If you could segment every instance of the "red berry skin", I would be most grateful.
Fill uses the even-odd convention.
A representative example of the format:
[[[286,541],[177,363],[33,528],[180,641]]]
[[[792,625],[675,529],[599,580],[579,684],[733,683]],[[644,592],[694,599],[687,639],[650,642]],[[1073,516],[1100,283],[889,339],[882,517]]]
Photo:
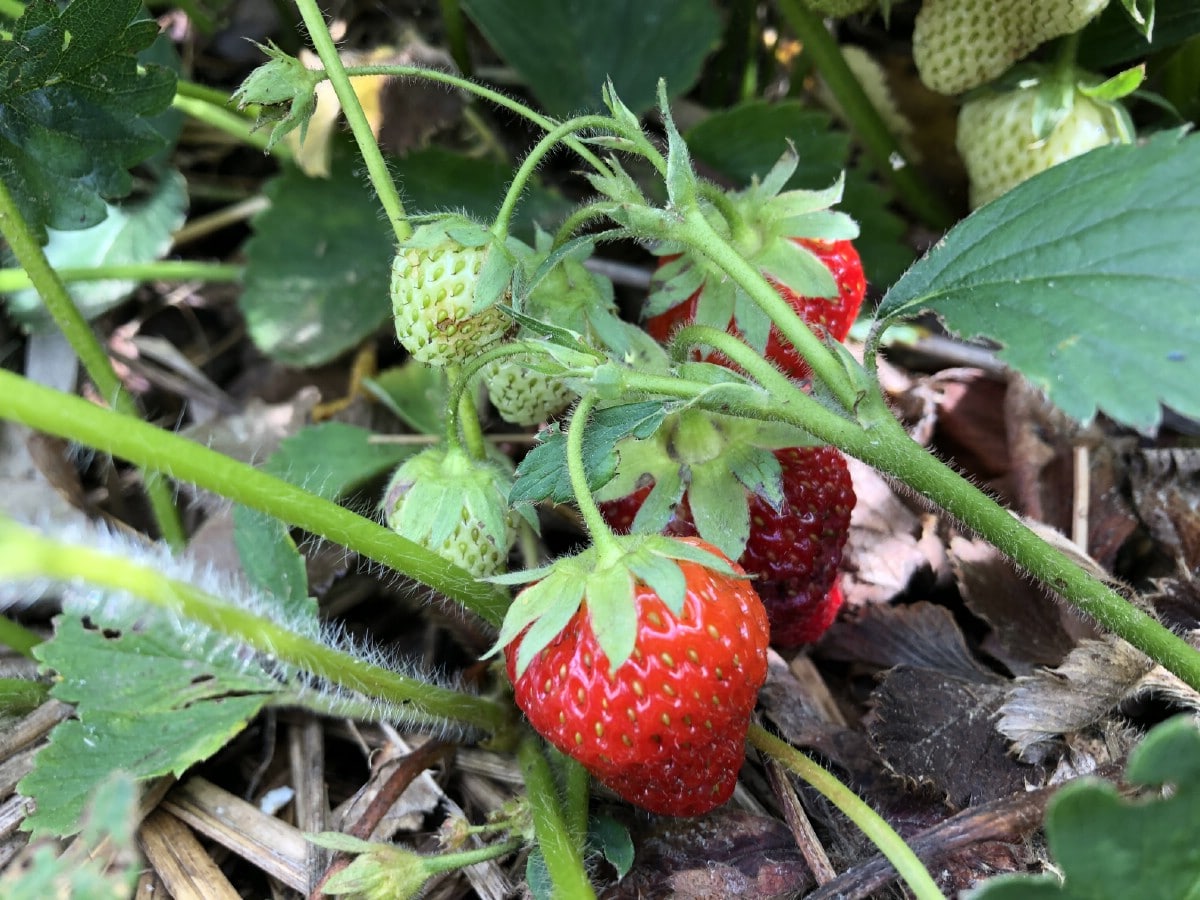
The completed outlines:
[[[653,813],[676,816],[701,816],[727,801],[732,794],[744,756],[745,737],[758,692],[766,679],[769,626],[762,604],[748,582],[680,560],[686,586],[683,614],[677,619],[653,590],[641,584],[635,593],[638,627],[634,654],[613,673],[595,637],[585,602],[559,635],[535,657],[519,680],[514,677],[519,638],[505,648],[509,676],[514,682],[515,700],[534,728],[553,745],[582,764],[595,777],[625,799]],[[682,539],[718,554],[715,548],[694,538]]]
[[[775,451],[783,473],[784,500],[778,512],[756,493],[749,496],[751,529],[749,540],[738,563],[754,578],[752,582],[768,613],[773,646],[792,647],[816,641],[833,621],[842,602],[840,590],[833,593],[849,530],[850,518],[856,499],[845,457],[834,447],[801,447]],[[651,487],[644,487],[622,498],[600,504],[601,512],[614,532],[628,531]],[[693,536],[696,532],[686,494],[665,529],[668,534]]]
[[[793,238],[822,261],[832,274],[838,287],[838,296],[833,298],[812,298],[796,294],[789,289],[773,282],[780,294],[819,337],[826,331],[837,341],[844,341],[862,306],[867,288],[860,256],[850,240],[829,241]],[[703,287],[685,301],[657,315],[646,318],[644,329],[663,344],[681,327],[694,322]],[[771,326],[764,355],[790,377],[802,379],[809,376],[809,368],[797,351],[783,339],[776,326]],[[709,361],[727,365],[725,357],[714,353],[704,357]],[[727,329],[730,334],[740,334],[732,320]],[[663,257],[664,264],[674,257]]]

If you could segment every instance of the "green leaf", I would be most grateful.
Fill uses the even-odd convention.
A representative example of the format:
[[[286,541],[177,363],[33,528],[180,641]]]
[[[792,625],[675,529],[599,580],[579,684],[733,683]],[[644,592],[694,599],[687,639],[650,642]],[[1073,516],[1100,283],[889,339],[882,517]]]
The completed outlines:
[[[0,895],[9,900],[44,900],[51,897],[94,898],[120,898],[133,896],[140,866],[136,864],[135,834],[139,820],[138,807],[139,796],[135,781],[125,773],[113,772],[100,783],[87,801],[81,840],[72,853],[56,854],[54,847],[48,844],[36,849],[24,865],[10,865],[0,879]],[[102,853],[78,852],[84,848]]]
[[[280,618],[292,622],[304,619],[316,622],[317,606],[315,599],[309,597],[306,564],[290,534],[288,526],[280,520],[263,512],[239,505],[233,510],[234,528],[234,541],[244,573],[250,585],[262,593],[274,598],[278,606]]]
[[[1164,798],[1139,801],[1125,799],[1112,784],[1092,778],[1080,779],[1067,785],[1052,800],[1047,811],[1046,830],[1049,848],[1063,877],[1014,875],[994,878],[967,896],[972,900],[1124,900],[1135,896],[1141,900],[1171,900],[1200,897],[1200,844],[1194,838],[1200,831],[1200,732],[1189,716],[1180,716],[1156,727],[1132,753],[1127,771],[1128,781],[1148,786],[1171,784],[1174,790]]]
[[[253,220],[254,234],[245,244],[246,262],[243,292],[239,302],[255,345],[266,355],[279,362],[300,367],[321,365],[360,343],[383,323],[390,313],[389,291],[390,267],[394,253],[393,236],[376,199],[354,169],[358,165],[346,151],[335,153],[330,178],[312,178],[291,167],[271,180],[263,190],[272,205]]]
[[[309,427],[284,440],[264,465],[265,470],[327,499],[335,500],[343,497],[384,474],[415,453],[418,448],[410,445],[374,441],[374,433],[366,429],[338,422],[330,422]]]
[[[107,212],[105,201],[124,197],[133,185],[128,169],[153,155],[167,143],[147,118],[167,109],[175,92],[175,76],[167,69],[153,64],[139,66],[137,52],[153,43],[158,33],[158,23],[141,15],[141,0],[76,0],[61,10],[50,0],[32,0],[0,45],[0,179],[9,187],[23,217],[41,238],[47,226],[62,230],[86,228],[101,222]]]
[[[738,559],[744,550],[750,534],[750,518],[748,501],[745,489],[737,480],[731,478],[723,460],[715,460],[708,464],[693,467],[691,485],[688,491],[689,502],[697,530],[701,538],[715,546],[731,559]]]
[[[633,842],[627,827],[609,816],[601,814],[589,817],[588,843],[602,854],[609,863],[616,869],[618,880],[624,878],[632,867],[635,855]]]
[[[1000,357],[1040,386],[1059,407],[1079,421],[1089,421],[1099,411],[1138,429],[1152,429],[1161,419],[1160,403],[1186,416],[1200,416],[1200,255],[1194,252],[1193,237],[1200,215],[1200,137],[1161,133],[1143,145],[1102,148],[1055,167],[1026,182],[959,224],[888,292],[880,308],[878,329],[927,309],[935,311],[950,330],[965,338],[985,337],[1001,343]]]
[[[1154,5],[1152,39],[1148,41],[1144,32],[1126,12],[1123,3],[1110,3],[1102,14],[1081,33],[1078,63],[1082,68],[1092,71],[1102,71],[1130,61],[1146,59],[1179,44],[1200,33],[1200,6],[1190,0],[1158,0]]]
[[[185,179],[178,172],[168,171],[149,195],[117,204],[106,204],[106,218],[89,228],[63,231],[47,228],[48,241],[43,251],[54,269],[87,268],[108,265],[147,263],[161,259],[172,246],[172,234],[183,224],[188,200]],[[130,294],[139,283],[135,280],[108,280],[71,284],[69,291],[81,313],[89,320],[106,312]],[[35,288],[12,292],[7,301],[9,312],[25,329],[32,331],[54,326]]]
[[[449,393],[445,371],[440,367],[431,367],[410,359],[403,364],[380,373],[374,379],[364,379],[363,386],[402,421],[419,433],[429,435],[440,435],[443,431]]]
[[[606,484],[615,474],[618,460],[615,446],[621,439],[631,435],[640,438],[647,437],[657,429],[665,415],[665,409],[659,401],[647,401],[606,408],[594,413],[588,423],[583,440],[584,466],[590,488],[594,491]],[[511,504],[549,500],[560,503],[571,502],[574,497],[566,464],[566,435],[556,429],[527,454],[517,470],[517,479],[509,498]]]
[[[250,661],[236,659],[220,640],[208,634],[183,642],[171,628],[117,631],[86,628],[75,616],[60,617],[55,636],[35,649],[35,655],[62,678],[51,693],[58,699],[75,704],[77,718],[60,723],[53,731],[48,746],[37,755],[34,771],[19,784],[20,793],[37,801],[37,810],[24,825],[36,835],[76,833],[86,798],[113,770],[123,770],[140,779],[181,772],[217,751],[245,726],[279,688],[278,682]]]
[[[600,110],[602,87],[610,76],[616,92],[635,112],[644,112],[654,105],[657,79],[665,78],[674,97],[687,91],[700,75],[702,63],[719,39],[720,22],[711,0],[607,0],[467,0],[462,5],[495,50],[519,74],[544,109],[553,116],[565,116],[583,109]]]

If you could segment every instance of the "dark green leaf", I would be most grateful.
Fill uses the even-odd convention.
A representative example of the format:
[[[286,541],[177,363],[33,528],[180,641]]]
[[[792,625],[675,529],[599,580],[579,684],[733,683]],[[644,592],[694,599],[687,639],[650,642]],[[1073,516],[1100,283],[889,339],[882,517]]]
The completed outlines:
[[[1100,410],[1121,423],[1148,430],[1159,423],[1162,403],[1186,416],[1200,416],[1200,255],[1194,252],[1194,233],[1200,214],[1200,138],[1175,132],[1158,135],[1144,145],[1104,147],[1053,168],[1028,181],[960,223],[889,291],[878,313],[883,324],[933,309],[953,332],[967,338],[983,336],[1001,343],[1000,357],[1046,391],[1052,401],[1077,420],[1088,421]]]
[[[1122,900],[1136,896],[1140,900],[1170,900],[1196,897],[1200,888],[1200,844],[1194,837],[1200,830],[1200,733],[1189,716],[1180,716],[1155,728],[1131,755],[1127,776],[1131,782],[1152,786],[1171,784],[1174,790],[1164,799],[1141,802],[1125,800],[1113,785],[1096,779],[1080,779],[1067,785],[1053,798],[1047,812],[1046,829],[1050,850],[1063,876],[1007,876],[991,880],[969,895],[972,900]]]
[[[49,744],[37,757],[35,770],[20,783],[21,793],[36,800],[38,811],[25,822],[35,835],[75,833],[86,797],[114,770],[123,770],[140,779],[181,772],[217,751],[258,712],[280,685],[251,661],[221,655],[222,640],[210,636],[182,642],[171,629],[115,632],[85,628],[75,616],[61,617],[54,637],[37,648],[35,655],[61,677],[52,694],[60,700],[75,703],[78,718],[61,723],[54,730]]]
[[[421,434],[438,435],[443,433],[449,393],[445,372],[441,367],[431,367],[410,359],[403,364],[380,373],[373,379],[364,379],[364,387],[402,421]]]
[[[366,429],[342,423],[330,422],[309,427],[284,440],[264,466],[266,470],[327,499],[339,499],[389,471],[417,450],[410,445],[372,441],[375,435]]]
[[[376,199],[355,171],[357,164],[346,151],[335,154],[330,178],[311,178],[292,168],[271,180],[264,190],[272,205],[254,219],[254,235],[246,244],[245,286],[240,301],[252,339],[265,354],[288,365],[304,367],[321,365],[360,343],[383,323],[390,313],[389,284],[394,239]]]
[[[50,0],[32,0],[0,45],[0,179],[9,187],[23,217],[40,237],[47,226],[63,230],[86,228],[104,220],[107,201],[125,196],[133,185],[128,170],[167,144],[148,119],[169,107],[175,88],[175,74],[158,65],[138,65],[137,52],[151,45],[158,34],[157,22],[141,17],[141,0],[76,0],[61,10]]]
[[[616,869],[618,880],[624,877],[631,870],[634,860],[634,846],[628,828],[607,815],[594,815],[589,818],[588,840],[605,858]]]
[[[282,521],[260,511],[239,505],[234,508],[234,542],[244,572],[251,586],[274,599],[278,606],[280,617],[287,621],[296,621],[300,618],[316,621],[317,607],[315,600],[309,597],[306,564],[291,537],[289,529]]]
[[[1148,41],[1142,31],[1125,10],[1123,3],[1111,2],[1103,13],[1081,33],[1078,63],[1083,68],[1094,71],[1105,70],[1130,61],[1143,59],[1181,43],[1192,36],[1200,33],[1200,6],[1190,0],[1158,0],[1154,5],[1154,26],[1152,40]]]
[[[654,105],[657,80],[664,77],[674,97],[687,91],[698,78],[704,60],[719,39],[720,23],[711,0],[607,0],[466,0],[463,6],[497,52],[521,76],[542,107],[552,115],[563,116],[585,109],[602,109],[602,89],[609,77],[622,100],[636,112],[644,112]]]

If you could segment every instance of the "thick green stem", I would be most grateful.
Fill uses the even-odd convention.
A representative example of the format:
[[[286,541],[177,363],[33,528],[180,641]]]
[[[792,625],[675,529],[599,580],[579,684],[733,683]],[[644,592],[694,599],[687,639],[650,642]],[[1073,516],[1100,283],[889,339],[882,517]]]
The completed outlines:
[[[541,751],[541,742],[531,736],[522,741],[517,752],[528,794],[535,833],[555,889],[555,896],[575,900],[594,898],[595,894],[584,869],[582,857],[565,820],[550,765]]]
[[[396,77],[413,77],[449,85],[477,96],[527,119],[547,131],[557,126],[558,122],[503,94],[467,79],[453,74],[416,66],[382,65],[348,67],[346,71],[351,77],[373,75],[384,75]],[[567,138],[563,142],[602,175],[612,174],[608,166],[578,139]]]
[[[384,209],[398,241],[404,242],[412,233],[400,196],[368,121],[332,38],[316,0],[295,0],[313,46],[333,87],[360,151],[375,191]]]
[[[862,397],[857,408],[862,425],[827,409],[778,373],[763,372],[764,400],[757,404],[748,399],[732,411],[745,417],[791,423],[903,482],[989,541],[1010,559],[1118,637],[1124,639],[1200,691],[1200,652],[1023,524],[1013,514],[915,442],[894,417],[878,389]],[[664,396],[695,401],[698,406],[724,412],[731,411],[725,400],[709,400],[711,385],[663,376],[652,376],[626,370],[617,389],[628,395]],[[716,331],[711,342],[739,366],[752,365],[756,355],[739,341],[721,342]]]
[[[259,510],[339,544],[428,585],[498,627],[510,600],[502,589],[480,581],[425,548],[364,517],[294,485],[179,436],[65,394],[35,384],[16,375],[0,370],[0,416],[114,455]]]
[[[957,219],[921,180],[879,113],[866,95],[860,83],[848,66],[836,42],[825,27],[821,17],[800,0],[775,0],[785,21],[802,43],[806,54],[810,55],[864,147],[880,171],[895,187],[901,201],[927,225],[937,229],[947,229]]]
[[[564,806],[565,818],[573,840],[579,847],[583,847],[587,838],[591,785],[591,775],[584,766],[570,757],[563,755],[564,786],[565,790]]]
[[[104,349],[73,301],[65,285],[51,266],[44,252],[16,205],[6,183],[0,178],[0,233],[8,242],[13,254],[38,291],[46,308],[78,357],[103,398],[124,414],[136,417],[138,412],[135,402],[124,389]],[[151,508],[163,539],[176,548],[182,547],[187,541],[170,485],[156,475],[145,473],[144,484]]]
[[[0,517],[0,578],[8,580],[49,580],[67,583],[78,582],[132,596],[210,629],[273,658],[341,686],[410,709],[417,718],[442,720],[494,732],[503,727],[509,718],[506,708],[493,701],[403,676],[296,633],[270,619],[224,601],[187,582],[171,578],[155,566],[119,555],[57,540]]]
[[[922,862],[888,823],[835,777],[798,750],[767,732],[760,725],[752,724],[748,734],[748,742],[762,752],[778,760],[819,792],[849,818],[879,849],[892,864],[919,900],[944,900],[944,896]]]
[[[0,644],[30,659],[34,658],[32,650],[43,641],[41,636],[5,616],[0,616]]]
[[[580,400],[571,416],[566,447],[567,467],[571,485],[580,513],[593,544],[600,548],[602,556],[604,548],[614,546],[615,539],[592,496],[585,469],[583,455],[583,441],[588,418],[598,399],[595,394],[585,394]]]
[[[107,280],[164,281],[202,281],[208,283],[240,281],[244,273],[244,267],[238,265],[185,261],[166,260],[154,262],[103,265],[83,268],[66,268],[57,270],[58,278],[65,284]],[[9,268],[0,270],[0,293],[8,293],[33,287],[33,280],[25,269]]]
[[[714,230],[699,210],[684,212],[683,220],[671,229],[670,235],[709,259],[729,275],[769,317],[782,335],[803,357],[816,377],[820,379],[848,411],[853,410],[858,398],[858,390],[850,380],[841,364],[783,298],[743,256]]]
[[[242,142],[265,152],[269,151],[278,158],[285,159],[291,158],[291,152],[287,145],[280,142],[268,148],[270,135],[268,131],[256,130],[254,123],[242,115],[220,106],[215,105],[207,99],[202,99],[177,93],[172,102],[172,106],[189,116],[233,137]]]

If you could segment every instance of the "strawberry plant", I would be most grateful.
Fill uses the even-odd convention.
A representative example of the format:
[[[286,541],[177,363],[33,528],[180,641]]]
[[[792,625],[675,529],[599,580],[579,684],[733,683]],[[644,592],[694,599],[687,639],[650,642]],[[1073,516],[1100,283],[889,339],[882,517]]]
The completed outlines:
[[[981,29],[984,4],[778,1],[766,7],[679,0],[644,6],[539,0],[445,1],[439,27],[398,47],[372,39],[370,21],[328,22],[312,0],[238,56],[219,38],[234,6],[181,1],[152,21],[132,2],[0,2],[0,284],[14,328],[1,377],[0,643],[9,649],[0,713],[12,722],[0,893],[131,891],[134,841],[170,892],[173,846],[189,846],[224,892],[413,897],[437,881],[456,895],[613,896],[719,892],[871,896],[897,876],[921,899],[951,891],[1136,896],[1150,883],[1195,883],[1185,815],[1195,728],[1166,714],[1200,707],[1195,493],[1200,263],[1187,242],[1200,220],[1200,144],[1186,122],[1200,19],[1182,4],[1007,4]],[[1176,796],[1131,808],[1082,773],[1117,774],[1145,790],[1173,784]],[[1079,848],[1097,842],[1122,861],[1120,831],[1136,819],[1137,861],[1087,873]],[[195,835],[229,841],[233,811],[266,838],[212,861]],[[919,72],[909,85],[860,84],[895,71],[838,42],[852,36]],[[1045,815],[1049,854],[1028,840]]]

